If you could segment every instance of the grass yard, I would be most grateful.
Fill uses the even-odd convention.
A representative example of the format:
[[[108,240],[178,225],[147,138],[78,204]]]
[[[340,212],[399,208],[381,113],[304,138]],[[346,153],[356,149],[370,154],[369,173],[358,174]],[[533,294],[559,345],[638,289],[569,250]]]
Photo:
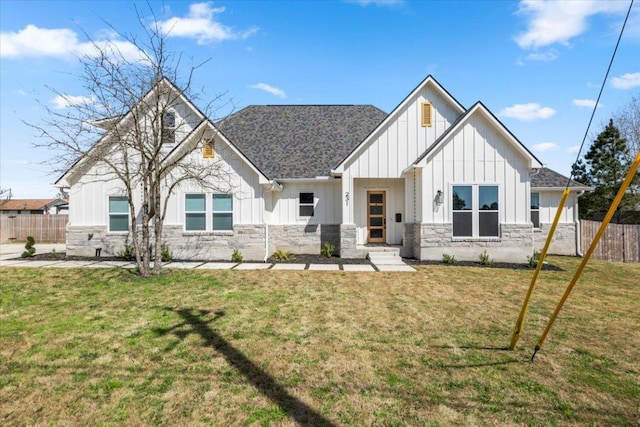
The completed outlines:
[[[553,256],[549,261],[565,271],[542,271],[517,350],[505,350],[533,271],[449,266],[419,266],[416,274],[289,271],[171,271],[156,279],[142,280],[123,270],[1,268],[0,278],[0,425],[490,425],[640,425],[640,266],[591,261],[533,364],[529,360],[538,338],[580,260]]]

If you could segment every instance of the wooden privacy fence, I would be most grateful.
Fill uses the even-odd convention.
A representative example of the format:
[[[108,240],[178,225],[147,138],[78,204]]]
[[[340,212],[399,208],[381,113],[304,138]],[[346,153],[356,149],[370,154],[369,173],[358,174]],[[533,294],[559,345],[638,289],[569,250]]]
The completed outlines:
[[[614,224],[610,223],[607,227],[598,244],[592,256],[600,260],[622,262],[640,262],[640,224]],[[585,253],[588,249],[596,234],[601,225],[601,222],[582,220],[580,221],[581,235],[581,252]]]
[[[35,239],[36,243],[65,243],[66,225],[68,221],[68,215],[57,215],[22,214],[18,215],[4,215],[0,216],[0,243],[25,243],[27,236],[31,236]]]

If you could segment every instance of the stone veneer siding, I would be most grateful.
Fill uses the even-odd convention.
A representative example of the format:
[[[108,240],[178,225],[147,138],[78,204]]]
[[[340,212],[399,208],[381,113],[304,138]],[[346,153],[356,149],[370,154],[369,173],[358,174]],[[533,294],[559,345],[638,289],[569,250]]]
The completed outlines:
[[[163,243],[168,245],[174,259],[193,260],[230,260],[235,249],[239,250],[245,261],[263,261],[265,256],[265,225],[235,225],[233,231],[201,232],[185,232],[182,225],[163,225]],[[301,254],[319,254],[322,246],[326,241],[335,246],[337,255],[340,250],[340,226],[336,224],[330,225],[269,225],[269,256],[278,248]],[[67,254],[77,256],[94,256],[96,248],[101,248],[101,256],[116,256],[130,240],[128,233],[108,233],[106,227],[94,226],[68,226],[67,231]]]
[[[558,255],[566,255],[575,256],[577,253],[577,228],[575,223],[559,223],[556,228],[548,253]],[[536,251],[541,251],[545,243],[552,224],[548,223],[541,223],[539,229],[533,231],[534,239],[534,247]]]
[[[163,243],[167,244],[174,259],[195,260],[222,260],[231,261],[231,256],[236,249],[240,252],[245,261],[263,261],[265,254],[265,228],[263,224],[257,225],[234,225],[233,231],[213,231],[202,232],[184,231],[182,225],[163,226]]]
[[[340,226],[337,224],[302,224],[300,225],[269,225],[269,234],[270,256],[275,250],[282,249],[298,254],[320,254],[321,249],[326,241],[335,247],[335,253],[339,255],[341,246],[340,237]]]
[[[116,256],[123,248],[128,238],[128,233],[108,233],[107,226],[67,226],[66,233],[66,254],[69,256],[78,256],[93,257],[96,253],[96,249],[101,248],[101,256]]]
[[[415,224],[414,240],[414,257],[421,260],[441,261],[444,254],[454,255],[458,260],[477,261],[479,257],[485,250],[492,260],[499,262],[516,262],[521,263],[527,261],[527,257],[533,253],[533,234],[532,225],[520,224],[500,224],[501,236],[498,238],[479,238],[475,239],[465,238],[452,238],[452,223],[434,223],[432,224]]]
[[[357,248],[357,229],[355,224],[340,224],[340,256],[343,258],[362,258],[366,256],[367,252]]]

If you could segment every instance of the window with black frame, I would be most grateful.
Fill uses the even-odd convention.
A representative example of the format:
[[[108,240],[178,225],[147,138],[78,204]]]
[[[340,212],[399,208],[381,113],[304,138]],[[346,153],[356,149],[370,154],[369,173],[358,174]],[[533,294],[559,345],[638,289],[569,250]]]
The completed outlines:
[[[299,217],[314,217],[314,193],[310,192],[300,192],[299,195]]]
[[[452,188],[452,211],[453,237],[499,237],[499,187],[495,185],[454,185]]]
[[[530,209],[531,215],[531,220],[534,228],[540,228],[540,204],[539,199],[540,194],[536,192],[532,192],[531,195]]]

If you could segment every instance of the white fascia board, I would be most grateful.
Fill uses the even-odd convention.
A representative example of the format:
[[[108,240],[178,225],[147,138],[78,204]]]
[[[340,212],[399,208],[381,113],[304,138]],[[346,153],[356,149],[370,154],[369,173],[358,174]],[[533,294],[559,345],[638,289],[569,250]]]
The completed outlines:
[[[321,182],[319,183],[334,182],[339,182],[339,180],[335,178],[331,177],[317,177],[315,178],[287,178],[277,179],[278,182],[285,183],[316,183]]]
[[[551,192],[564,191],[566,187],[535,187],[531,186],[531,191],[540,192]],[[571,186],[567,188],[571,191],[579,192],[590,191],[594,191],[596,187],[571,187]]]

